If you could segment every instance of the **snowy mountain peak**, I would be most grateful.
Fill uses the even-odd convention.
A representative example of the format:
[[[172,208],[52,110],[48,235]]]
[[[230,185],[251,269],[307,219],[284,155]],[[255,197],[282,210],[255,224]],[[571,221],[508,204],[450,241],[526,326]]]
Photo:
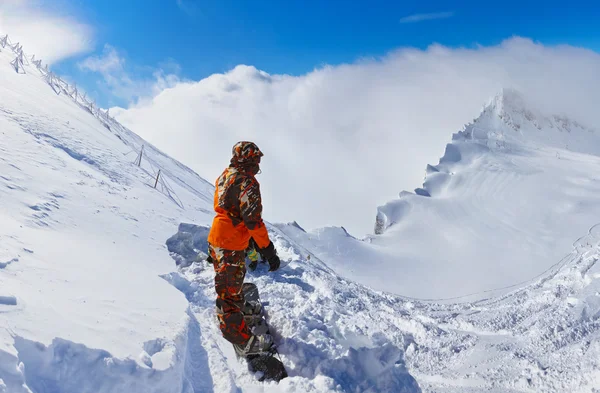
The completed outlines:
[[[537,130],[543,130],[563,132],[583,131],[584,132],[594,132],[594,130],[567,116],[560,114],[549,114],[540,109],[520,92],[513,88],[503,88],[500,92],[490,100],[488,104],[483,110],[479,118],[474,121],[470,128],[485,125],[501,125],[496,123],[498,118],[508,128],[516,131],[520,131],[524,129]],[[470,129],[467,125],[467,131]]]
[[[529,106],[526,101],[525,96],[517,90],[513,88],[503,88],[500,92],[490,99],[487,108],[490,108],[492,110],[500,117],[505,113],[514,111],[518,111]]]
[[[475,160],[483,156],[491,156],[497,154],[512,154],[527,151],[548,151],[557,158],[569,152],[600,156],[600,135],[594,130],[567,116],[556,114],[546,114],[516,89],[504,88],[495,96],[491,98],[478,117],[472,122],[466,125],[464,129],[452,135],[452,142],[447,144],[444,154],[437,165],[427,165],[423,185],[412,192],[401,191],[398,199],[378,208],[375,225],[375,235],[381,235],[389,228],[403,219],[412,208],[413,197],[439,197],[447,194],[450,189],[455,190],[455,186],[451,186],[453,175],[461,168],[468,167]]]

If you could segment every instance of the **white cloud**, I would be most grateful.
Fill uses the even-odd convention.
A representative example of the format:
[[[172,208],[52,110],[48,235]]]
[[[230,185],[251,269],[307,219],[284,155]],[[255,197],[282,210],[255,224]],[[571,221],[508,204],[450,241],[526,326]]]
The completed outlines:
[[[444,19],[450,18],[454,16],[455,12],[439,12],[435,13],[428,13],[416,14],[404,17],[400,19],[400,23],[415,23],[429,20]]]
[[[100,73],[105,74],[116,72],[124,72],[124,67],[123,67],[125,60],[119,56],[115,48],[107,44],[106,44],[104,48],[102,56],[91,56],[87,58],[79,64],[81,68]]]
[[[101,56],[91,56],[78,63],[80,69],[98,73],[102,76],[102,80],[99,82],[100,88],[104,90],[108,95],[120,98],[130,102],[136,102],[141,99],[155,96],[165,89],[176,85],[180,80],[177,74],[180,70],[180,66],[171,60],[162,64],[160,68],[154,69],[150,69],[151,76],[147,77],[141,74],[148,73],[148,69],[143,69],[144,73],[139,73],[135,71],[135,66],[128,67],[125,57],[120,54],[117,49],[106,43]],[[174,73],[170,73],[164,70],[170,70]]]
[[[0,4],[0,35],[8,34],[13,42],[20,42],[23,46],[26,53],[35,55],[49,64],[89,51],[92,47],[92,30],[89,26],[70,17],[60,15],[39,5],[36,0],[2,0]]]
[[[303,76],[269,75],[247,66],[240,66],[225,74],[213,75],[198,82],[183,82],[169,88],[143,103],[118,112],[117,117],[138,133],[196,170],[209,181],[213,181],[228,163],[231,147],[238,140],[255,140],[265,152],[260,180],[264,198],[265,218],[271,221],[296,221],[308,228],[327,225],[343,225],[356,236],[372,231],[377,206],[397,197],[400,190],[411,190],[421,185],[426,163],[436,164],[452,134],[478,115],[483,104],[503,87],[514,87],[529,95],[541,109],[570,114],[585,123],[600,127],[595,116],[596,105],[600,100],[600,54],[567,46],[547,47],[525,39],[513,38],[497,46],[453,49],[435,45],[426,50],[400,49],[382,59],[320,69]]]

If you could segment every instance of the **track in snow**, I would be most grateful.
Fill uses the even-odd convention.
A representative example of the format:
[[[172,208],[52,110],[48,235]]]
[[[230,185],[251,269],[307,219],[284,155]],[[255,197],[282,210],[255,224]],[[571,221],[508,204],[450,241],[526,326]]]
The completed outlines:
[[[575,242],[572,253],[543,275],[502,296],[479,301],[447,304],[415,300],[389,294],[372,292],[360,285],[338,278],[312,258],[307,262],[296,249],[290,250],[286,239],[279,232],[273,232],[278,249],[290,251],[292,262],[277,275],[262,271],[248,274],[247,280],[256,282],[265,294],[273,325],[278,329],[282,358],[290,369],[290,377],[278,386],[272,386],[273,391],[288,391],[302,387],[303,391],[335,391],[335,385],[344,391],[465,392],[527,392],[588,391],[597,382],[596,361],[600,352],[600,269],[596,263],[600,254],[600,226],[594,226],[588,235]],[[197,313],[203,335],[209,334],[207,353],[212,360],[211,375],[224,376],[219,386],[226,391],[245,391],[257,383],[236,360],[226,341],[221,338],[214,316],[213,272],[210,265],[200,261],[171,274],[168,279],[188,296],[193,312]],[[170,240],[171,250],[204,249],[206,229],[185,224],[181,232]],[[184,264],[192,262],[175,252],[173,257]]]
[[[337,279],[329,269],[301,258],[299,252],[281,233],[271,232],[285,266],[275,273],[268,273],[263,265],[254,272],[247,272],[246,281],[253,281],[260,287],[275,338],[278,342],[282,359],[288,370],[290,377],[277,384],[268,384],[273,391],[288,391],[293,389],[309,392],[341,391],[396,392],[412,393],[420,391],[417,383],[404,366],[404,349],[409,340],[399,331],[394,332],[394,339],[369,337],[369,329],[378,330],[384,328],[373,325],[372,317],[377,314],[366,290],[362,288],[355,293],[345,290],[346,285],[359,289],[357,285]],[[237,360],[230,344],[222,338],[214,312],[214,271],[206,261],[192,262],[196,252],[206,250],[207,227],[182,224],[179,231],[167,243],[174,259],[182,265],[178,272],[163,277],[185,294],[190,302],[190,310],[197,316],[203,336],[211,338],[205,343],[216,391],[247,391],[253,386],[265,386],[248,373],[246,363]]]

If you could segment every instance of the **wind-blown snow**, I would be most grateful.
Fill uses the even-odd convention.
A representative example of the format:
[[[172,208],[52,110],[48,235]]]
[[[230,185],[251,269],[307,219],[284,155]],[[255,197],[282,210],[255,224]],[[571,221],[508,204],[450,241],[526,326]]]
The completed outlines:
[[[9,64],[14,55],[3,49],[0,58],[0,393],[391,392],[593,392],[598,383],[599,277],[600,236],[595,201],[599,161],[596,134],[570,120],[539,115],[505,91],[475,123],[456,135],[440,164],[430,168],[421,195],[407,194],[380,209],[381,234],[362,241],[335,227],[307,233],[296,224],[267,226],[283,262],[280,271],[269,273],[264,264],[246,277],[258,286],[290,377],[278,383],[259,383],[221,336],[214,314],[213,268],[201,259],[212,214],[213,185],[106,116],[96,116],[61,90],[50,88],[35,66],[25,66],[25,74],[17,74]],[[422,301],[401,296],[418,290],[429,297],[461,287],[465,291],[513,280],[527,281],[500,296],[464,303]],[[470,278],[487,280],[474,286]],[[141,161],[135,158],[145,145]],[[462,277],[467,269],[480,269]]]

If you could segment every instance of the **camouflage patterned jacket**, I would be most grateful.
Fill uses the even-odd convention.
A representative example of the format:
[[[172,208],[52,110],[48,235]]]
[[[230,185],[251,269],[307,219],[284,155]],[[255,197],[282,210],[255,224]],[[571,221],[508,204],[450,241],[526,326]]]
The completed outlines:
[[[246,250],[250,237],[253,237],[259,248],[265,248],[270,245],[270,241],[266,227],[262,219],[262,204],[259,184],[254,175],[240,167],[232,165],[225,169],[215,183],[214,206],[216,214],[208,238],[209,243],[216,247],[232,250]]]

